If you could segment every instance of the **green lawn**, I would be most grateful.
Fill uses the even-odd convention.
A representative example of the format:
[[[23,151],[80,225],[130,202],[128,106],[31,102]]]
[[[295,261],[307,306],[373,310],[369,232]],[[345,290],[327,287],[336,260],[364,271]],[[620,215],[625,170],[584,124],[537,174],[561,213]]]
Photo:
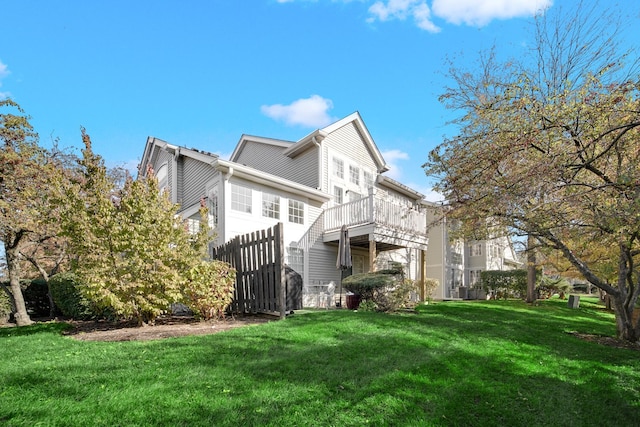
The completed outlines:
[[[60,334],[65,325],[50,323],[21,328],[0,329],[0,426],[359,426],[364,425],[417,426],[640,426],[640,351],[612,348],[581,340],[566,332],[570,331],[614,335],[613,316],[583,297],[580,309],[572,310],[561,300],[544,301],[534,307],[515,301],[446,302],[420,307],[418,314],[389,315],[342,310],[301,312],[284,320],[210,335],[152,341],[114,343],[78,341]]]

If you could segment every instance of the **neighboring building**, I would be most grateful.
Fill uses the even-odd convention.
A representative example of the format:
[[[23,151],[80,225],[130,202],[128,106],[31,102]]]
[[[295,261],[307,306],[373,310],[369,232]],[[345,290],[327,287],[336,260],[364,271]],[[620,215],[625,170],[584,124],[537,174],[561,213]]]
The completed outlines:
[[[306,305],[332,305],[332,288],[340,289],[341,271],[336,268],[337,251],[340,227],[345,224],[349,229],[353,265],[351,273],[367,272],[386,267],[389,261],[399,261],[404,265],[407,277],[418,280],[426,278],[425,262],[428,239],[426,212],[422,194],[384,175],[388,168],[359,114],[354,113],[295,142],[243,135],[228,162],[209,152],[177,146],[149,136],[139,168],[140,175],[145,176],[150,165],[155,171],[163,191],[167,191],[172,201],[181,205],[179,213],[194,225],[198,224],[201,199],[206,199],[209,208],[210,222],[217,234],[215,245],[225,243],[234,237],[270,227],[279,222],[283,222],[287,264],[303,277]],[[328,292],[330,296],[319,298],[320,291]]]
[[[474,288],[479,281],[481,272],[489,270],[511,270],[523,267],[519,262],[511,241],[508,237],[503,236],[488,240],[475,240],[467,241],[451,238],[450,231],[456,227],[449,219],[443,216],[441,206],[431,202],[427,209],[427,219],[429,226],[429,248],[426,261],[426,276],[439,280],[439,286],[432,294],[433,299],[484,298],[484,293]]]

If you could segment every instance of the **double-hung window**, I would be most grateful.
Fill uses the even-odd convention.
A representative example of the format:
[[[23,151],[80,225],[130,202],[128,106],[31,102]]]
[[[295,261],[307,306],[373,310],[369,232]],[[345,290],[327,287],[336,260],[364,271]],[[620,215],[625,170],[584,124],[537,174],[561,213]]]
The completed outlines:
[[[349,176],[350,182],[358,186],[360,185],[360,171],[359,167],[351,165],[349,165]]]
[[[279,196],[264,192],[262,194],[262,216],[268,218],[280,219],[280,200]]]
[[[252,193],[251,189],[237,184],[231,184],[231,209],[237,211],[252,214]]]
[[[299,224],[304,224],[304,203],[300,201],[292,199],[289,199],[288,204],[288,214],[289,222]]]
[[[344,161],[341,159],[334,157],[332,158],[333,170],[333,175],[341,179],[344,179]]]
[[[343,194],[343,190],[342,188],[338,186],[334,186],[334,203],[337,205],[343,204],[344,200]]]

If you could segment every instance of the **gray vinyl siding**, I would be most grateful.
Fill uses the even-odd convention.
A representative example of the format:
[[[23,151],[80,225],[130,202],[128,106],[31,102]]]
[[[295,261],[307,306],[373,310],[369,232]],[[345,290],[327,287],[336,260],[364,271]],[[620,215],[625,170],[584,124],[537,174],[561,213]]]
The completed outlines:
[[[340,278],[340,272],[336,267],[337,247],[324,244],[320,239],[309,251],[309,279],[306,283],[327,283],[331,281],[335,282],[337,288]]]
[[[304,185],[314,188],[318,187],[318,163],[317,148],[314,147],[307,150],[294,158],[290,158],[282,154],[285,149],[281,147],[263,143],[249,141],[244,148],[236,160],[236,162]]]
[[[202,197],[206,196],[204,187],[207,182],[214,177],[215,171],[212,166],[198,160],[188,157],[182,157],[182,161],[178,163],[182,165],[182,183],[184,190],[182,200],[177,201],[185,208],[193,205],[199,202]]]
[[[296,167],[292,167],[290,171],[285,172],[290,175],[285,177],[293,181],[316,189],[319,185],[319,177],[318,148],[314,147],[297,156],[295,159],[289,159],[295,163]]]
[[[351,159],[354,163],[372,170],[376,171],[376,165],[373,159],[373,155],[369,150],[367,146],[364,142],[364,139],[353,123],[350,123],[332,133],[323,141],[331,151],[339,153],[345,157]]]
[[[176,181],[177,189],[177,197],[172,200],[179,201],[184,199],[184,160],[185,158],[181,156],[174,164],[177,169],[177,177]],[[188,206],[187,204],[182,206]]]
[[[238,163],[279,176],[278,172],[283,172],[286,168],[286,159],[283,155],[284,148],[274,145],[250,141],[247,141],[238,158],[234,160]]]

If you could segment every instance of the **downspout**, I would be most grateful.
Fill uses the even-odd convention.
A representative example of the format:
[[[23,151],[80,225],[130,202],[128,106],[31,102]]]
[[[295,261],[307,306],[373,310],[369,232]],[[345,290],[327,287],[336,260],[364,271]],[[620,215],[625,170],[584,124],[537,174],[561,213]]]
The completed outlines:
[[[321,146],[320,142],[317,139],[315,135],[312,137],[312,141],[317,148],[318,150],[318,185],[317,189],[323,189],[323,178],[324,174],[323,173],[324,171],[322,159],[323,159],[322,153]]]
[[[175,149],[174,154],[172,161],[171,190],[172,188],[171,195],[171,200],[173,204],[178,203],[178,160],[180,156],[180,146]]]
[[[219,234],[222,227],[222,242],[226,244],[227,238],[226,227],[227,211],[231,205],[229,185],[229,181],[234,173],[233,167],[228,167],[228,171],[224,174],[222,183],[221,188],[222,195],[221,195],[223,203],[222,206],[222,213],[218,213],[218,222]],[[220,205],[219,208],[220,211]]]

